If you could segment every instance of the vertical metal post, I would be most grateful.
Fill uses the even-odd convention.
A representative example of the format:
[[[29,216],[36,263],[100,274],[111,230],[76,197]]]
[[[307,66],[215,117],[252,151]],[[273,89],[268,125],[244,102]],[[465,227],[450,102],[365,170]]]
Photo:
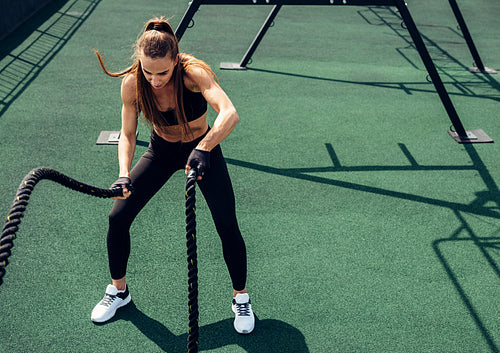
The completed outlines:
[[[245,54],[239,64],[235,63],[220,63],[220,69],[245,70],[247,65],[258,46],[277,15],[282,5],[274,5],[273,8],[266,19],[264,23]]]
[[[457,20],[459,26],[463,34],[472,56],[477,67],[469,67],[469,71],[477,73],[478,72],[494,74],[498,73],[495,70],[485,67],[481,59],[470,33],[466,24],[463,16],[455,0],[449,0],[450,5],[452,9]]]
[[[467,134],[460,120],[435,66],[429,54],[421,36],[412,17],[408,10],[404,0],[395,0],[396,5],[411,36],[416,47],[437,91],[453,125],[458,135],[463,138],[467,138]]]
[[[449,0],[450,5],[452,9],[457,20],[459,26],[463,34],[468,46],[471,53],[477,66],[480,71],[484,71],[484,66],[477,50],[474,44],[471,36],[467,26],[458,5],[455,0]]]

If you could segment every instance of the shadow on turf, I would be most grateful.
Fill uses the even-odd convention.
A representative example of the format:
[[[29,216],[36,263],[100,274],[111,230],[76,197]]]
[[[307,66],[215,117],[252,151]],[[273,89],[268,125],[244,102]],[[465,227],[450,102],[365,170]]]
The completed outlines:
[[[457,275],[453,269],[453,252],[449,249],[449,245],[453,251],[453,246],[460,246],[469,245],[471,250],[478,250],[481,254],[485,264],[490,267],[498,279],[500,279],[500,265],[498,261],[498,256],[500,253],[500,237],[496,236],[498,233],[498,228],[495,229],[494,236],[481,236],[476,233],[459,210],[453,210],[460,224],[456,231],[449,237],[435,240],[432,245],[434,250],[446,273],[482,335],[487,344],[492,352],[496,353],[500,352],[499,348],[495,342],[494,337],[481,317],[490,313],[480,313],[474,304],[475,300],[471,299],[467,291],[464,279]],[[482,160],[473,145],[467,144],[464,147],[474,165],[474,169],[478,172],[487,188],[487,190],[475,192],[476,198],[468,205],[477,209],[483,208],[498,212],[500,211],[500,191],[495,181],[489,172],[487,167]]]
[[[33,16],[26,21],[16,30],[0,41],[0,61],[4,62],[0,68],[0,118],[14,100],[18,98],[55,56],[66,44],[94,10],[101,0],[55,0],[50,2]],[[24,48],[16,54],[17,47]]]
[[[500,237],[491,236],[489,237],[481,237],[476,234],[460,212],[455,211],[455,214],[462,223],[454,234],[450,237],[435,240],[432,244],[433,248],[447,275],[457,291],[458,294],[480,331],[485,341],[490,348],[492,352],[499,353],[499,348],[496,344],[492,334],[481,318],[483,316],[475,306],[473,298],[467,293],[467,286],[461,282],[467,282],[453,271],[454,255],[454,246],[469,246],[471,251],[478,250],[482,255],[485,261],[491,268],[497,277],[500,279],[500,268],[495,258],[495,254],[498,254],[500,250]]]
[[[257,318],[256,327],[253,333],[249,335],[240,335],[235,332],[233,326],[233,319],[227,319],[211,324],[199,327],[199,350],[203,351],[215,349],[230,345],[236,345],[250,353],[285,352],[308,353],[309,351],[302,333],[292,326],[282,321],[270,319],[261,320]],[[127,320],[137,327],[143,334],[165,352],[183,352],[187,350],[187,342],[188,334],[176,335],[161,323],[140,311],[133,302],[118,310],[114,318],[102,325],[109,324],[118,320]],[[188,321],[186,312],[186,327]]]
[[[444,200],[376,187],[315,175],[309,173],[361,172],[400,171],[450,171],[463,170],[478,171],[487,184],[490,191],[494,191],[492,186],[493,180],[485,168],[480,168],[480,163],[474,162],[474,165],[451,165],[447,166],[439,165],[425,165],[418,163],[412,158],[404,144],[398,144],[411,164],[409,165],[390,165],[382,166],[378,165],[356,166],[348,166],[341,164],[331,144],[326,143],[325,146],[329,153],[332,161],[333,166],[320,167],[298,168],[283,168],[270,166],[225,157],[227,163],[241,167],[247,168],[262,172],[328,185],[397,198],[451,209],[472,214],[500,219],[500,209],[485,207],[479,203],[473,203],[469,204]]]
[[[420,32],[428,50],[433,58],[435,66],[439,69],[441,78],[446,85],[454,87],[456,92],[447,91],[450,96],[465,96],[500,101],[500,96],[491,94],[485,95],[476,93],[476,89],[490,87],[500,92],[500,83],[489,74],[473,74],[468,71],[468,67],[462,63],[445,49],[436,41]],[[418,53],[407,29],[402,27],[402,18],[393,7],[369,6],[357,12],[368,24],[376,26],[384,26],[390,29],[402,40],[408,44],[402,48],[396,48],[397,52],[415,69],[427,72],[421,61],[417,64],[410,58]],[[353,81],[305,75],[248,67],[247,69],[259,72],[339,83],[344,84],[351,84],[401,90],[410,96],[413,92],[425,93],[436,93],[434,86],[429,81],[409,82],[369,82]],[[447,26],[427,25],[427,27],[439,28],[447,32],[452,32],[460,41],[460,45],[466,46],[466,42],[462,34]],[[442,76],[447,77],[445,81]]]
[[[480,96],[474,94],[473,89],[479,84],[485,83],[500,92],[500,85],[490,74],[472,75],[468,72],[468,66],[464,65],[446,50],[436,41],[427,36],[420,31],[420,34],[425,42],[428,50],[432,56],[436,67],[440,69],[442,75],[446,76],[451,82],[447,83],[453,85],[460,93],[455,95],[473,96],[481,98],[488,98],[499,101],[500,97]],[[410,56],[405,54],[405,51],[416,52],[415,46],[408,31],[403,25],[403,20],[399,13],[392,7],[368,7],[364,10],[358,11],[359,14],[368,24],[378,26],[385,26],[389,28],[399,37],[408,44],[403,48],[397,48],[398,53],[415,68],[419,70],[419,66],[412,61]],[[450,26],[436,25],[421,25],[420,23],[419,28],[426,27],[440,30],[444,32],[448,32],[453,33],[460,42],[453,41],[449,42],[444,42],[440,40],[441,43],[460,45],[465,48],[467,43],[458,25],[456,30]],[[461,82],[452,75],[457,73],[457,69],[466,74],[478,80],[474,82]],[[473,59],[471,53],[471,61]]]
[[[377,87],[387,89],[394,89],[404,91],[406,94],[411,95],[415,92],[420,93],[437,93],[434,88],[431,82],[425,82],[421,81],[415,82],[370,82],[354,81],[322,77],[286,72],[264,69],[247,67],[247,71],[253,71],[278,75],[294,77],[298,78],[325,81],[344,84],[351,84],[363,86]],[[487,84],[500,91],[500,84],[489,75],[487,74],[483,74],[484,77],[488,78],[489,83],[481,82],[459,82],[455,79],[452,79],[455,81],[454,86],[458,88],[460,92],[452,92],[448,91],[449,96],[465,96],[491,100],[496,101],[500,101],[500,96],[487,95],[474,93],[472,88],[484,88]],[[449,84],[449,82],[444,81],[445,84]],[[475,78],[480,76],[476,74]]]
[[[470,298],[475,293],[468,293],[461,281],[466,281],[455,273],[451,261],[443,249],[446,244],[457,245],[467,243],[479,250],[486,264],[492,269],[494,274],[500,279],[500,266],[496,256],[500,249],[500,237],[496,236],[484,237],[477,235],[461,214],[466,214],[487,217],[498,220],[500,219],[500,189],[475,148],[472,144],[463,144],[464,148],[472,162],[472,165],[453,165],[449,166],[435,165],[423,165],[418,163],[404,144],[398,144],[410,165],[388,165],[384,166],[374,165],[350,167],[342,164],[332,145],[326,142],[325,146],[330,156],[332,167],[286,168],[281,168],[269,166],[228,158],[225,160],[230,164],[266,173],[360,191],[413,201],[450,209],[456,216],[460,224],[457,230],[449,237],[435,240],[432,245],[434,251],[442,266],[487,344],[493,353],[500,352],[492,334],[481,317],[496,313],[481,313]],[[363,171],[367,172],[386,171],[446,171],[448,170],[469,170],[478,173],[486,186],[486,190],[482,190],[475,193],[476,197],[472,202],[466,203],[453,202],[374,187],[308,174],[309,173]],[[499,234],[497,228],[494,234]]]

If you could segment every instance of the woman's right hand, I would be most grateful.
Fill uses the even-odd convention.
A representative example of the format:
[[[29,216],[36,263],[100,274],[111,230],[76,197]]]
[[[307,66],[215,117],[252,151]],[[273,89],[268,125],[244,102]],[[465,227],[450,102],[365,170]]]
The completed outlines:
[[[123,196],[112,197],[112,199],[117,200],[124,200],[128,198],[131,194],[131,190],[130,192],[125,186],[121,189],[123,189]]]
[[[123,200],[128,198],[132,193],[133,188],[131,183],[131,179],[127,177],[119,177],[110,187],[110,189],[118,188],[122,188],[122,190],[123,196],[112,197],[112,199],[117,200]]]

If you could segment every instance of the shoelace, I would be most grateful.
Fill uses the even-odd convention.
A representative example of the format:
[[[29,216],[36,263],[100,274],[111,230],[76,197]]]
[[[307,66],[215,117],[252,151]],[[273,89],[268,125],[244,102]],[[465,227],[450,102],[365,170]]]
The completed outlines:
[[[114,301],[117,297],[118,296],[108,294],[106,293],[104,298],[101,300],[100,304],[106,307],[109,307]]]
[[[249,303],[235,303],[238,314],[238,316],[250,316],[250,310]]]

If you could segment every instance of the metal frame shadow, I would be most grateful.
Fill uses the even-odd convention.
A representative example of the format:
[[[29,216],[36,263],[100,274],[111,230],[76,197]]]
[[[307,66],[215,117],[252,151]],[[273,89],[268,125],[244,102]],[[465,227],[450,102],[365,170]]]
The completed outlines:
[[[469,298],[459,279],[440,247],[444,243],[457,243],[469,241],[476,246],[496,275],[500,280],[500,272],[499,265],[486,249],[500,250],[500,237],[478,237],[463,217],[461,213],[491,218],[500,221],[500,190],[473,145],[465,145],[465,149],[472,161],[472,165],[452,165],[448,166],[436,165],[423,165],[417,162],[405,145],[401,143],[397,144],[408,161],[410,165],[362,166],[350,167],[342,164],[331,144],[326,143],[325,147],[332,162],[332,166],[303,168],[279,168],[225,157],[229,164],[258,171],[296,179],[386,196],[403,199],[449,209],[456,215],[460,223],[458,229],[448,238],[436,239],[432,244],[433,250],[448,276],[485,341],[493,353],[498,353],[499,349],[494,340],[493,336]],[[476,193],[476,199],[472,202],[467,204],[443,200],[375,187],[313,175],[308,173],[337,172],[348,172],[407,171],[445,171],[448,170],[468,170],[477,172],[485,184],[487,190]],[[469,236],[458,238],[459,234],[465,230]],[[487,207],[492,202],[497,206]]]

